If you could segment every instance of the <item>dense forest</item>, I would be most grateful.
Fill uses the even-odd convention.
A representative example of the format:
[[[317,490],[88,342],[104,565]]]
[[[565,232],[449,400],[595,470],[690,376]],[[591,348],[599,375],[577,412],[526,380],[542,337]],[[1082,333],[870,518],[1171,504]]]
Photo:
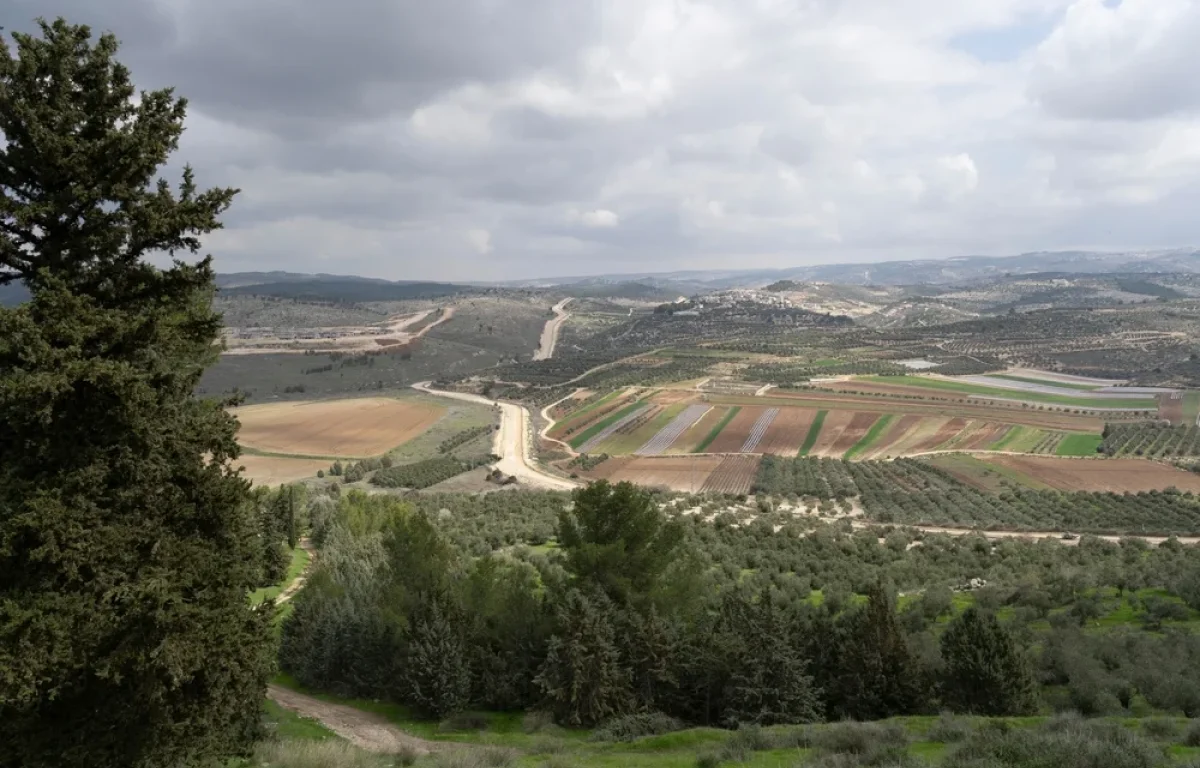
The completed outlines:
[[[280,665],[304,685],[345,695],[393,700],[433,718],[470,710],[547,710],[564,726],[594,726],[650,713],[682,723],[735,726],[946,712],[1019,715],[1047,707],[1100,714],[1161,710],[1200,716],[1200,640],[1182,628],[1200,605],[1200,552],[1170,542],[1154,549],[1135,539],[1117,544],[1086,538],[1073,548],[1054,542],[990,542],[978,537],[914,536],[913,532],[852,532],[767,512],[751,523],[708,522],[663,510],[664,500],[627,484],[596,483],[568,498],[560,494],[426,495],[407,500],[356,493],[316,498],[308,505],[320,563],[283,626]],[[1141,624],[1098,635],[1088,629],[1119,603]]]

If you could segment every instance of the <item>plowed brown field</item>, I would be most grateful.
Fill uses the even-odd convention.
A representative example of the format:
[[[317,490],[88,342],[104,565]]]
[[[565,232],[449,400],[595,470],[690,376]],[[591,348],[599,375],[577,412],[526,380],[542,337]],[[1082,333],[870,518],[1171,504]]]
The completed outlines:
[[[844,451],[835,454],[833,447],[842,433],[857,415],[857,412],[844,410],[830,410],[827,414],[822,425],[821,431],[816,441],[808,455],[822,457],[840,457]]]
[[[305,478],[314,477],[318,470],[329,469],[331,462],[324,459],[298,459],[260,456],[243,454],[233,465],[245,467],[243,476],[256,485],[269,486],[291,483]]]
[[[666,452],[667,455],[685,454],[690,453],[699,445],[725,416],[729,408],[714,405],[700,420],[681,435]]]
[[[830,448],[831,454],[836,457],[842,456],[862,439],[881,415],[877,413],[863,412],[856,412],[853,418]]]
[[[663,487],[682,492],[699,492],[726,458],[718,456],[694,455],[695,456],[631,457],[609,460],[598,466],[596,474],[614,482],[626,481],[648,487]],[[749,475],[753,479],[753,470]]]
[[[1012,427],[1006,424],[986,423],[977,427],[973,434],[960,443],[959,447],[971,450],[981,450],[1000,439]]]
[[[765,409],[761,407],[745,406],[737,413],[705,451],[707,453],[736,453],[740,451],[750,433],[753,426]]]
[[[734,494],[744,494],[749,493],[760,460],[758,456],[750,455],[724,457],[721,464],[713,471],[701,489],[707,492]]]
[[[916,428],[918,423],[923,417],[915,414],[907,414],[896,420],[887,428],[882,436],[869,448],[857,456],[861,459],[874,458],[891,455],[889,452],[893,446],[897,445]]]
[[[756,452],[794,457],[805,439],[817,411],[813,409],[795,408],[781,408],[757,447]]]
[[[1032,476],[1037,480],[1056,489],[1066,491],[1095,491],[1132,492],[1164,489],[1174,487],[1182,491],[1200,492],[1200,475],[1146,459],[1080,459],[1009,455],[976,455],[981,459]]]
[[[967,425],[967,420],[962,418],[952,418],[945,423],[931,436],[924,439],[912,446],[912,453],[934,450],[940,445],[948,441],[960,432]]]
[[[233,412],[241,422],[239,440],[242,445],[265,452],[284,454],[354,458],[376,456],[404,443],[422,433],[436,422],[446,412],[443,406],[421,401],[384,398],[361,398],[340,400],[276,403],[236,408]]]

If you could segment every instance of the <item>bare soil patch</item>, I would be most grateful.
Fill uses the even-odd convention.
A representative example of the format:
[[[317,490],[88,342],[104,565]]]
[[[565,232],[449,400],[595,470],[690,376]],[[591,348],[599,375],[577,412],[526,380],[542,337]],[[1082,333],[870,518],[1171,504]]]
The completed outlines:
[[[939,427],[933,435],[915,444],[912,448],[912,452],[921,452],[935,449],[940,445],[950,440],[966,426],[968,420],[961,418],[952,418]]]
[[[725,427],[713,442],[706,448],[706,453],[736,453],[740,452],[755,423],[766,409],[762,407],[743,407]]]
[[[875,444],[859,455],[859,458],[866,459],[894,455],[893,446],[896,446],[915,429],[923,417],[915,414],[905,414],[891,424]]]
[[[987,455],[978,457],[989,463],[1013,469],[1053,488],[1065,491],[1086,491],[1135,492],[1164,489],[1174,487],[1184,491],[1200,492],[1200,475],[1145,459],[1081,459],[1012,455]]]
[[[843,431],[858,414],[854,411],[844,410],[830,410],[827,414],[821,427],[821,431],[809,454],[813,456],[840,457],[844,451],[835,453],[834,446]]]
[[[795,457],[808,432],[817,412],[815,409],[795,408],[781,408],[757,447],[757,452]]]
[[[666,452],[667,455],[690,453],[700,444],[726,415],[728,408],[720,406],[714,406],[707,414],[678,438]]]
[[[664,487],[681,492],[698,492],[703,489],[714,471],[723,464],[726,457],[706,455],[690,455],[692,456],[629,457],[624,460],[608,460],[598,467],[611,482],[626,481],[648,487]],[[605,465],[615,464],[605,472]]]
[[[293,402],[256,405],[235,409],[234,413],[242,423],[238,439],[244,446],[271,453],[355,458],[379,455],[419,435],[435,423],[445,412],[445,407],[432,403],[386,398],[361,398],[342,400]]]
[[[255,485],[268,486],[287,484],[315,476],[318,470],[329,469],[330,461],[323,459],[298,459],[248,455],[244,454],[233,464],[244,467],[243,476]]]
[[[1011,428],[1009,424],[985,423],[978,426],[973,430],[972,434],[960,443],[960,447],[970,450],[982,450],[998,440]]]
[[[358,747],[367,751],[380,754],[397,754],[403,751],[411,750],[421,755],[445,749],[453,745],[428,741],[403,732],[381,715],[318,699],[271,683],[268,687],[268,697],[281,706],[305,717],[316,719],[328,728]]]
[[[877,413],[865,412],[855,412],[852,419],[833,444],[830,450],[834,456],[841,456],[859,442],[882,415]]]
[[[702,491],[732,494],[748,494],[757,471],[760,458],[753,455],[725,456],[721,463],[712,473],[702,487]]]

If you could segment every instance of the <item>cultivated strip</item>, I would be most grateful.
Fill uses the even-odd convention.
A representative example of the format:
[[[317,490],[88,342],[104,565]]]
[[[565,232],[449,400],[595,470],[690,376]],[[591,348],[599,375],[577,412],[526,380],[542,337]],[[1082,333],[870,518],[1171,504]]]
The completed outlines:
[[[635,455],[643,456],[648,455],[657,455],[667,451],[679,437],[701,419],[713,407],[706,404],[689,405],[681,412],[667,425],[647,441],[642,447],[635,451]]]
[[[748,436],[742,446],[741,451],[743,453],[753,452],[765,434],[771,423],[779,412],[779,408],[768,408],[759,417],[755,422]]]
[[[606,427],[576,449],[581,453],[587,453],[599,446],[602,442],[646,412],[652,406],[644,404]]]

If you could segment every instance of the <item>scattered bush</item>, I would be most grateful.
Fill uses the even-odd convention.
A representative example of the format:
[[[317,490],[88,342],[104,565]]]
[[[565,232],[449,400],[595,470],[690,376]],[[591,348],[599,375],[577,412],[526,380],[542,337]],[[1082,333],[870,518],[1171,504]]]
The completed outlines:
[[[1142,721],[1142,731],[1148,736],[1158,741],[1174,742],[1178,737],[1180,728],[1177,722],[1168,718],[1153,718]]]
[[[862,755],[879,753],[893,747],[906,747],[909,742],[909,736],[902,726],[892,723],[885,724],[846,721],[813,730],[813,746],[819,751],[829,753]]]
[[[522,730],[528,734],[538,733],[547,730],[548,728],[555,727],[552,713],[544,711],[530,711],[525,714],[522,719]]]
[[[968,720],[944,712],[931,726],[925,737],[930,741],[946,743],[956,743],[964,740],[971,734],[973,730]]]
[[[687,726],[676,718],[657,712],[643,712],[617,717],[606,721],[593,732],[591,739],[595,741],[622,742],[632,741],[643,737],[657,735],[683,729]]]
[[[488,727],[488,719],[485,714],[474,712],[464,712],[451,715],[439,724],[439,730],[445,732],[480,731]]]

